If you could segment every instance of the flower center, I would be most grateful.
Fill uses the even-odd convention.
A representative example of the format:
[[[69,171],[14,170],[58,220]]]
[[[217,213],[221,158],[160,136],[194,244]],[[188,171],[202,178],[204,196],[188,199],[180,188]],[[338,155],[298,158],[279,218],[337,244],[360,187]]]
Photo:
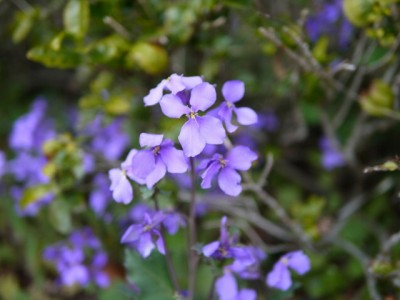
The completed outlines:
[[[289,262],[288,260],[289,259],[285,257],[280,260],[280,261],[282,264],[287,266]]]
[[[156,146],[153,148],[153,152],[156,156],[158,154],[160,150],[160,146]]]
[[[233,104],[231,102],[227,101],[226,100],[226,104],[228,108],[232,108],[233,106]]]
[[[191,119],[195,119],[197,115],[197,113],[192,111],[188,114],[188,117]]]
[[[218,160],[221,166],[224,167],[227,165],[227,161],[222,158],[219,158]]]

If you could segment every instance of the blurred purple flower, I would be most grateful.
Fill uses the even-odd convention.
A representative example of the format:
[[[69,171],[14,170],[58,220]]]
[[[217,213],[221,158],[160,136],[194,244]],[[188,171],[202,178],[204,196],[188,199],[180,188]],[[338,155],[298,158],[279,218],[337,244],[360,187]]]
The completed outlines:
[[[0,149],[0,180],[1,178],[7,171],[7,164],[4,152],[3,153]]]
[[[343,155],[339,151],[334,148],[331,142],[328,138],[324,137],[320,139],[320,141],[319,145],[322,152],[321,165],[327,170],[332,170],[336,168],[341,167],[345,165],[345,161]]]
[[[188,167],[185,156],[182,151],[175,148],[172,141],[168,139],[163,141],[163,135],[142,133],[139,140],[141,147],[147,147],[147,149],[137,151],[127,163],[128,166],[127,173],[129,177],[140,184],[146,184],[149,189],[150,189],[159,181],[164,177],[167,171],[170,173],[182,173],[186,172]]]
[[[129,218],[131,221],[138,222],[138,223],[143,221],[145,216],[145,214],[152,215],[155,213],[155,210],[145,203],[143,203],[137,202],[139,203],[135,203],[129,213]]]
[[[218,185],[225,194],[232,196],[236,196],[240,194],[242,190],[241,184],[241,175],[235,170],[246,171],[250,168],[253,161],[257,159],[257,155],[246,146],[236,146],[229,151],[225,159],[221,154],[216,154],[210,159],[203,160],[199,165],[199,169],[205,169],[201,176],[203,180],[200,186],[204,189],[207,189],[211,187],[211,183],[214,177],[218,175]]]
[[[185,227],[186,225],[185,219],[183,217],[180,213],[173,211],[164,211],[165,215],[165,217],[163,221],[163,224],[169,234],[172,235],[176,233],[179,229],[181,227]]]
[[[107,254],[103,251],[98,251],[93,257],[90,268],[89,269],[90,275],[93,280],[96,284],[98,286],[101,288],[105,288],[109,286],[110,284],[110,279],[108,275],[108,274],[103,271],[105,268],[108,262],[108,258]]]
[[[251,289],[243,289],[239,290],[237,283],[235,278],[228,268],[225,268],[223,276],[218,278],[215,283],[215,288],[219,298],[219,300],[256,300],[257,296],[256,292]]]
[[[10,147],[14,150],[22,150],[29,151],[33,150],[41,152],[41,147],[44,142],[54,137],[55,133],[50,120],[45,119],[45,115],[47,107],[47,101],[43,98],[37,97],[31,107],[30,112],[20,117],[15,121],[9,140]]]
[[[26,185],[30,185],[43,183],[47,183],[49,180],[47,176],[43,172],[43,168],[47,162],[46,158],[43,156],[35,156],[26,152],[18,152],[16,158],[8,162],[8,172],[15,176],[18,181],[23,181]]]
[[[300,275],[307,273],[310,269],[310,261],[308,257],[301,251],[295,251],[286,254],[280,258],[278,262],[274,265],[273,269],[267,276],[266,283],[267,281],[268,286],[276,288],[282,290],[287,290],[291,287],[292,283],[291,276],[289,271],[289,267]]]
[[[126,230],[121,239],[121,243],[128,243],[139,252],[141,256],[145,258],[149,256],[154,248],[156,247],[160,253],[165,254],[164,242],[159,230],[160,223],[164,220],[165,216],[162,212],[158,212],[152,216],[145,214],[144,223],[132,225]]]
[[[108,258],[105,252],[102,250],[100,242],[89,227],[84,229],[73,232],[70,236],[68,241],[63,241],[53,245],[48,246],[43,253],[43,259],[54,263],[59,276],[58,280],[61,285],[70,286],[77,284],[77,285],[86,286],[91,282],[102,288],[109,286],[109,277],[103,270],[108,262]],[[88,254],[93,252],[93,256],[91,262],[87,254]]]
[[[224,121],[227,131],[231,133],[235,131],[238,127],[232,124],[232,113],[234,112],[237,118],[237,122],[242,125],[251,125],[257,123],[258,120],[256,112],[252,109],[246,107],[238,108],[234,105],[243,98],[245,90],[244,82],[237,80],[232,80],[224,83],[222,89],[222,93],[225,100],[217,109],[217,113],[220,118]]]
[[[95,175],[93,182],[93,187],[91,192],[89,196],[89,205],[94,212],[99,216],[103,216],[106,210],[107,205],[112,197],[112,193],[108,187],[109,181],[106,175],[101,173]]]
[[[112,161],[118,159],[122,154],[125,150],[129,144],[129,136],[124,132],[122,127],[123,123],[122,119],[116,119],[111,123],[104,127],[101,127],[101,118],[96,118],[93,122],[92,126],[87,130],[93,137],[91,145],[92,149],[96,152],[102,155],[107,159]]]
[[[260,249],[256,247],[250,246],[246,246],[242,247],[237,247],[235,250],[235,258],[233,262],[230,266],[231,270],[236,273],[242,278],[247,279],[256,279],[260,277],[260,272],[259,268],[262,261],[266,258],[266,254]]]
[[[69,239],[72,244],[73,245],[77,247],[87,247],[93,249],[97,249],[101,248],[101,244],[99,240],[94,234],[91,228],[87,227],[80,230],[75,231],[70,235]]]
[[[348,22],[344,15],[342,7],[342,0],[333,0],[323,4],[317,14],[309,16],[305,23],[305,28],[312,42],[316,42],[321,36],[325,36],[336,39],[340,48],[345,48],[350,41],[353,34],[354,29],[352,25]]]

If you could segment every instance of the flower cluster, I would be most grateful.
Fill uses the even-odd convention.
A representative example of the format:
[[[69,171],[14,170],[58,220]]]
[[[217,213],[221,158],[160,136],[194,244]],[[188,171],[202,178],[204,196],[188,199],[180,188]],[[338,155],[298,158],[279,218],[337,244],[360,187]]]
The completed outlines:
[[[210,259],[221,260],[231,260],[232,262],[224,267],[223,276],[216,281],[216,290],[220,300],[235,300],[256,299],[256,291],[249,289],[244,289],[239,292],[236,280],[233,274],[237,274],[241,279],[257,279],[261,277],[260,269],[260,265],[266,256],[261,249],[255,247],[239,245],[237,236],[229,236],[227,228],[227,218],[225,215],[221,220],[221,224],[220,239],[206,245],[201,249],[204,256]],[[287,290],[291,287],[292,283],[288,268],[295,270],[298,274],[302,275],[310,270],[310,262],[307,256],[301,251],[296,251],[285,254],[274,266],[272,271],[267,275],[266,282],[268,286],[282,290]]]
[[[57,244],[49,246],[43,251],[43,258],[47,261],[52,262],[55,266],[59,276],[58,281],[59,285],[68,286],[77,285],[86,286],[91,283],[93,283],[102,288],[109,286],[110,282],[110,278],[104,270],[108,261],[108,256],[102,249],[100,242],[89,228],[84,229],[72,233],[67,241],[61,242]],[[87,253],[91,253],[90,257]]]
[[[158,84],[144,99],[145,105],[149,106],[159,104],[164,115],[170,118],[181,118],[184,114],[187,118],[180,131],[178,138],[183,150],[176,149],[172,141],[159,134],[141,133],[139,141],[142,150],[132,149],[120,167],[109,171],[113,198],[118,202],[128,204],[133,200],[133,191],[129,179],[139,184],[144,184],[150,189],[165,176],[167,172],[172,174],[185,173],[188,169],[188,159],[200,155],[207,145],[218,145],[223,144],[226,137],[226,133],[222,121],[225,123],[228,132],[233,132],[238,128],[231,123],[232,111],[237,115],[238,123],[244,125],[250,125],[257,122],[257,115],[252,109],[243,107],[238,109],[235,105],[244,95],[244,83],[237,80],[227,81],[222,88],[222,93],[225,100],[221,105],[208,113],[205,112],[215,104],[217,97],[215,87],[198,76],[187,77],[174,74]],[[199,168],[204,169],[202,188],[210,188],[212,179],[217,175],[219,185],[222,191],[231,196],[237,196],[241,191],[241,178],[237,171],[246,171],[251,167],[251,163],[257,159],[257,155],[246,146],[238,146],[230,150],[225,159],[220,154],[216,154],[210,159],[206,159],[201,162]]]
[[[44,174],[43,169],[47,161],[42,149],[42,145],[56,135],[52,121],[46,117],[47,103],[44,98],[38,97],[33,103],[29,112],[16,120],[9,138],[9,146],[15,153],[15,157],[7,162],[4,155],[2,156],[1,171],[2,174],[11,174],[20,184],[12,186],[10,192],[11,196],[16,200],[16,207],[19,214],[24,215],[35,215],[43,205],[47,204],[54,198],[50,192],[45,195],[33,203],[26,206],[22,211],[19,203],[24,190],[35,185],[45,184],[49,182],[49,178]]]
[[[306,20],[305,27],[309,37],[310,37],[311,41],[315,42],[322,36],[332,37],[336,35],[339,47],[343,48],[348,45],[352,37],[354,31],[353,27],[350,23],[344,16],[342,5],[343,0],[333,0],[322,5],[318,13],[314,15],[312,15]]]

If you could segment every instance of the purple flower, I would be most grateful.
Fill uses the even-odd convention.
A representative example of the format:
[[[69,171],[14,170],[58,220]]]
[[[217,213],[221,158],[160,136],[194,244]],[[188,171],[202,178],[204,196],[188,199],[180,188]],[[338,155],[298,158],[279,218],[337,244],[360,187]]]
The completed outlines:
[[[243,146],[236,146],[229,151],[225,159],[221,154],[216,154],[209,160],[203,160],[198,167],[201,169],[205,169],[201,176],[203,180],[201,184],[201,188],[207,189],[211,187],[211,183],[214,177],[218,175],[218,185],[225,194],[232,196],[236,196],[240,194],[242,190],[241,184],[241,175],[235,170],[246,171],[250,168],[253,161],[257,159],[257,155],[247,147]]]
[[[327,170],[332,170],[338,167],[341,167],[345,165],[345,161],[343,155],[339,151],[334,148],[330,140],[329,139],[324,137],[325,138],[321,138],[320,143],[320,148],[322,152],[322,156],[321,161],[323,167]]]
[[[96,284],[98,286],[102,288],[107,288],[110,284],[110,279],[108,275],[108,274],[103,271],[106,266],[108,262],[108,258],[107,254],[103,251],[98,251],[93,257],[90,268],[89,269],[90,275],[93,280]]]
[[[228,268],[225,268],[223,276],[217,279],[215,285],[216,291],[219,297],[219,300],[256,300],[257,295],[255,291],[251,289],[243,289],[239,291],[237,283],[233,275]]]
[[[131,225],[124,234],[121,239],[121,243],[131,243],[132,246],[137,249],[141,256],[145,258],[149,256],[154,248],[156,247],[160,253],[165,254],[164,243],[158,227],[165,217],[162,212],[158,212],[152,217],[145,213],[145,218],[143,223]]]
[[[206,82],[204,82],[197,85],[190,90],[184,90],[176,94],[168,94],[162,97],[160,104],[162,112],[167,116],[171,118],[179,118],[183,115],[188,116],[188,121],[183,125],[178,138],[181,145],[186,156],[193,157],[201,153],[206,144],[222,144],[226,136],[225,131],[219,119],[208,115],[199,116],[198,112],[204,112],[214,104],[216,100],[216,92],[214,86]]]
[[[106,210],[107,205],[110,201],[112,194],[109,189],[108,186],[109,181],[106,175],[99,173],[94,177],[93,182],[93,188],[89,196],[89,205],[94,212],[99,216],[103,216]]]
[[[2,176],[7,172],[6,167],[7,169],[7,164],[4,152],[0,151],[0,180]]]
[[[301,251],[295,251],[286,254],[280,258],[278,262],[274,266],[272,271],[268,275],[266,281],[268,286],[276,288],[282,290],[288,290],[292,284],[291,276],[289,271],[289,267],[300,275],[304,274],[310,270],[310,261],[308,257]]]
[[[103,270],[109,260],[106,254],[102,249],[100,242],[93,234],[92,230],[89,228],[85,228],[85,229],[73,232],[67,241],[63,241],[53,245],[48,246],[43,253],[43,258],[48,261],[54,263],[59,276],[58,280],[61,285],[70,286],[77,284],[83,286],[87,286],[90,282],[94,282],[98,286],[103,288],[109,286],[109,277]],[[92,261],[88,256],[88,253],[93,253]]]
[[[129,136],[123,131],[122,124],[123,126],[122,119],[117,119],[112,122],[105,127],[101,127],[101,118],[95,118],[92,124],[88,129],[88,133],[92,135],[93,139],[91,145],[92,149],[97,152],[103,155],[107,159],[112,161],[118,159],[125,150],[129,143]]]
[[[146,149],[137,151],[130,161],[127,161],[128,167],[128,176],[140,184],[146,184],[149,189],[150,189],[159,181],[164,177],[167,171],[170,173],[183,173],[187,171],[188,166],[184,155],[182,151],[175,148],[172,141],[167,139],[163,141],[163,135],[143,133],[140,136],[139,140],[141,147],[149,147]]]
[[[30,112],[18,118],[14,124],[9,140],[10,147],[15,150],[27,150],[25,151],[35,150],[40,151],[43,143],[55,136],[51,121],[45,119],[45,115],[47,107],[46,99],[41,98],[36,98],[34,103],[32,104]]]
[[[312,15],[306,20],[305,24],[305,28],[309,37],[312,42],[316,42],[321,36],[325,36],[333,38],[337,41],[340,48],[346,47],[351,40],[353,34],[354,28],[347,20],[344,16],[342,6],[342,0],[335,0],[324,4],[323,5],[317,14]]]
[[[156,104],[160,102],[160,101],[163,96],[163,91],[166,90],[175,94],[182,91],[187,89],[191,89],[197,85],[203,82],[203,80],[200,76],[186,77],[181,75],[173,74],[169,78],[161,81],[155,88],[151,89],[148,95],[144,99],[145,106],[151,106]]]
[[[234,256],[235,258],[233,262],[230,266],[230,269],[244,279],[256,279],[260,277],[259,267],[262,261],[266,258],[266,254],[260,249],[256,247],[248,246],[240,247],[235,248],[235,252]]]
[[[47,176],[43,172],[43,168],[47,162],[46,158],[43,156],[36,156],[29,154],[25,152],[19,152],[16,158],[9,162],[8,167],[8,172],[14,175],[17,180],[22,181],[28,185],[31,185],[43,183],[47,183],[49,180]]]
[[[87,227],[80,230],[75,231],[70,235],[69,239],[72,244],[73,245],[77,247],[87,247],[93,249],[97,249],[101,248],[101,244],[99,240],[94,234],[91,228]]]
[[[221,259],[230,258],[234,257],[235,251],[234,253],[235,248],[234,246],[236,243],[235,238],[230,238],[228,233],[227,226],[227,218],[225,215],[221,220],[220,235],[220,239],[216,241],[210,243],[206,245],[202,248],[202,252],[204,256],[209,257],[220,260]]]
[[[132,159],[132,157],[138,152],[133,148],[128,155],[126,160],[121,164],[121,168],[114,168],[109,171],[109,176],[111,183],[110,189],[112,192],[113,199],[117,202],[125,204],[129,204],[133,198],[133,190],[131,184],[127,178],[127,174],[129,176],[127,168],[129,167],[129,163]]]
[[[163,224],[169,234],[172,235],[176,233],[179,229],[179,227],[185,227],[186,225],[185,219],[183,217],[180,213],[172,211],[167,211],[169,212],[163,212],[165,213],[165,217],[163,221]]]
[[[131,221],[138,222],[142,222],[145,216],[145,214],[152,215],[155,213],[155,210],[145,203],[143,203],[137,202],[139,203],[135,203],[129,213],[129,218]]]
[[[226,81],[222,88],[222,93],[226,101],[220,105],[217,109],[217,113],[220,118],[224,121],[227,131],[231,133],[235,131],[238,127],[232,124],[232,115],[233,111],[236,114],[238,123],[242,125],[251,125],[257,123],[258,118],[256,112],[251,109],[246,107],[238,108],[234,104],[239,101],[243,98],[245,90],[244,82],[237,80]]]

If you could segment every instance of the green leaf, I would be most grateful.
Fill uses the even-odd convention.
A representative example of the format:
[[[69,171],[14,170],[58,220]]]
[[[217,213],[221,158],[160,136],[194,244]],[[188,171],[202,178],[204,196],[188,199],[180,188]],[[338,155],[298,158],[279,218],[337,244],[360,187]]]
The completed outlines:
[[[54,192],[54,188],[52,185],[48,184],[44,184],[42,185],[38,185],[26,188],[19,203],[20,207],[24,209],[29,205],[34,203],[38,201],[48,194]]]
[[[28,35],[32,28],[35,20],[38,14],[37,10],[33,8],[26,11],[20,11],[15,14],[15,27],[12,34],[12,39],[14,43],[18,43],[25,39],[26,36]]]
[[[41,63],[47,67],[52,68],[73,68],[77,66],[81,63],[81,56],[78,52],[64,50],[62,51],[55,51],[49,47],[43,46],[38,46],[29,50],[27,54],[27,58],[31,60],[36,62]]]
[[[71,208],[70,207],[63,199],[54,199],[49,206],[49,219],[54,228],[61,233],[65,234],[70,232],[72,228]]]
[[[63,18],[65,31],[70,34],[78,38],[83,38],[88,30],[90,18],[90,6],[88,0],[69,0],[64,10]]]
[[[148,259],[144,259],[136,252],[127,250],[125,253],[125,266],[127,270],[127,274],[128,280],[137,286],[140,291],[138,297],[140,300],[174,300],[174,290],[170,282],[165,261],[165,257],[158,253],[153,253]]]
[[[166,50],[163,48],[149,43],[143,42],[136,42],[132,47],[126,58],[127,65],[132,67],[137,64],[141,68],[146,72],[150,74],[157,74],[165,70],[168,64],[168,56]]]

